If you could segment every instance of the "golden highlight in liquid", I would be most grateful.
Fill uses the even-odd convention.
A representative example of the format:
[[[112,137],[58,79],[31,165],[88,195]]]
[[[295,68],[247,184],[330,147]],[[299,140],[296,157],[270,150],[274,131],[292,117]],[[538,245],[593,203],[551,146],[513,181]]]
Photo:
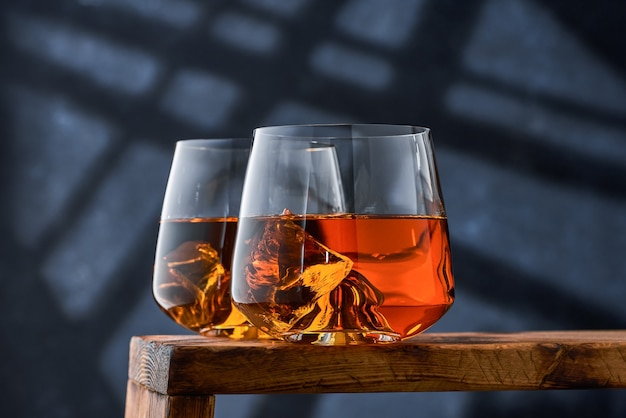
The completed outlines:
[[[236,305],[258,327],[274,336],[289,340],[314,342],[315,338],[342,338],[341,333],[360,335],[365,342],[390,342],[409,337],[425,330],[441,318],[454,301],[454,285],[446,217],[340,215],[306,216],[282,215],[270,217],[242,218],[239,222],[241,244],[235,255],[233,297]]]

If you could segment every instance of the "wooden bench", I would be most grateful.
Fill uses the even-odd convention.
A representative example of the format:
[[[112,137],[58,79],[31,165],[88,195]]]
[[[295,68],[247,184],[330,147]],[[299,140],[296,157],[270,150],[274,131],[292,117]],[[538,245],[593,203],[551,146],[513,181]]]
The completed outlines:
[[[484,333],[426,333],[397,344],[345,346],[312,346],[265,340],[246,341],[196,336],[149,336],[133,337],[130,346],[129,374],[125,418],[160,417],[178,418],[187,417],[213,418],[216,394],[334,393],[528,390],[567,389],[626,388],[626,331],[614,331],[563,331],[502,334]]]

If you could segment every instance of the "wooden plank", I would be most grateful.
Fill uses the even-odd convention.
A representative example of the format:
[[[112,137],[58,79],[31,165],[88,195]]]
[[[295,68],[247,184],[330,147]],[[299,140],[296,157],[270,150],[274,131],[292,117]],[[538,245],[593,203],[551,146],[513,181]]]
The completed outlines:
[[[243,341],[195,336],[156,336],[134,337],[131,343],[129,377],[156,392],[181,395],[257,393],[336,393],[363,392],[464,391],[604,388],[626,388],[626,331],[565,331],[500,334],[477,333],[423,334],[401,343],[351,346],[312,346],[273,341]]]
[[[197,396],[174,396],[166,395],[151,391],[147,387],[143,386],[136,382],[128,380],[125,410],[125,418],[186,418],[190,417],[199,418],[213,418],[215,405],[215,397],[211,395]]]

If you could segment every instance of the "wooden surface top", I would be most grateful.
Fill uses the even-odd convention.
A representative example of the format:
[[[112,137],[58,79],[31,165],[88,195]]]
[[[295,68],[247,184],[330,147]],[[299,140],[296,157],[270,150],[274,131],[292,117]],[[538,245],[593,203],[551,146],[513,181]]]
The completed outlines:
[[[155,392],[171,395],[237,394],[246,393],[336,393],[361,392],[462,391],[613,388],[626,388],[626,330],[613,331],[564,331],[499,334],[485,333],[426,333],[400,343],[350,346],[313,346],[266,340],[237,340],[196,336],[151,336],[133,337],[130,349],[129,378]]]

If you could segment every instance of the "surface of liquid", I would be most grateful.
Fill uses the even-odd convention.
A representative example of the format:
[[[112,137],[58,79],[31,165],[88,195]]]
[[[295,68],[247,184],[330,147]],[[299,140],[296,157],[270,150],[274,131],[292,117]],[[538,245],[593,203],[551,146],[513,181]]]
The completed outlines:
[[[446,217],[344,215],[340,216],[306,216],[283,215],[274,217],[241,218],[239,223],[241,244],[235,256],[233,296],[235,303],[255,325],[275,336],[290,340],[313,339],[322,334],[342,332],[364,337],[366,341],[392,341],[412,336],[430,327],[448,310],[454,299],[454,285]],[[337,338],[331,334],[323,338]]]
[[[157,245],[153,283],[153,295],[160,308],[177,323],[190,330],[205,335],[227,335],[235,337],[243,337],[254,332],[247,320],[232,304],[230,296],[231,263],[237,226],[237,218],[196,218],[161,221]]]

